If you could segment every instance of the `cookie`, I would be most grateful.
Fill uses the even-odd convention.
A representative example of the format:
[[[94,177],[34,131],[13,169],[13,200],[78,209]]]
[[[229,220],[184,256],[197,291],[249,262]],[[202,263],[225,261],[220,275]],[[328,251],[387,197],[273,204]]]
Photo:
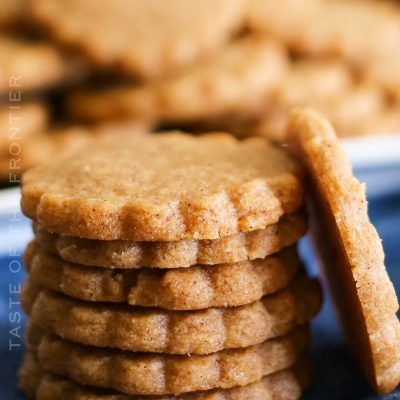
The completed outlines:
[[[248,24],[252,29],[265,31],[282,40],[294,51],[309,56],[339,56],[363,68],[376,58],[383,57],[389,57],[397,51],[400,34],[400,26],[398,22],[400,17],[400,9],[394,2],[386,1],[366,0],[349,2],[345,0],[332,1],[306,0],[297,1],[291,0],[286,0],[278,5],[272,0],[250,0],[248,4]]]
[[[295,247],[285,249],[281,253],[262,259],[231,264],[222,264],[214,266],[195,266],[187,268],[161,271],[145,268],[132,270],[104,269],[83,266],[66,262],[42,250],[36,243],[32,242],[25,251],[24,264],[32,279],[41,286],[81,300],[101,302],[126,302],[130,304],[145,307],[157,307],[168,310],[194,310],[215,307],[228,307],[249,304],[264,296],[278,291],[286,287],[299,270],[301,266]]]
[[[8,36],[0,36],[0,97],[11,96],[18,99],[21,90],[28,92],[47,89],[60,85],[79,81],[87,76],[87,70],[85,64],[77,59],[67,58],[56,48],[50,44],[43,42],[35,42],[20,38]]]
[[[62,44],[80,49],[97,66],[116,69],[136,78],[149,79],[173,73],[211,53],[216,52],[242,24],[244,19],[244,0],[208,0],[200,2],[183,0],[173,0],[166,3],[161,0],[146,2],[138,0],[119,0],[111,3],[106,0],[97,1],[91,0],[83,3],[77,0],[66,0],[55,3],[50,0],[33,0],[32,5],[34,18],[44,26],[48,28],[51,35]]]
[[[241,232],[265,229],[268,225],[276,223],[282,215],[298,209],[302,203],[301,167],[282,150],[260,139],[254,138],[240,142],[227,134],[211,134],[195,137],[176,132],[162,135],[143,135],[127,137],[122,141],[110,140],[101,140],[89,147],[84,148],[31,170],[24,175],[22,185],[22,209],[28,217],[39,222],[49,231],[92,239],[107,240],[127,240],[162,241],[190,239],[215,239]]]
[[[192,240],[163,242],[108,241],[84,239],[63,235],[53,234],[44,229],[40,224],[34,223],[33,226],[36,242],[48,252],[55,254],[64,260],[74,263],[90,266],[125,269],[138,268],[145,266],[156,268],[184,268],[198,264],[211,265],[227,263],[233,263],[264,258],[296,242],[306,233],[307,227],[306,220],[302,212],[297,212],[283,215],[276,224],[269,225],[265,229],[236,234],[213,240]]]
[[[35,353],[29,351],[24,357],[22,365],[19,371],[19,385],[24,393],[39,400],[52,400],[56,399],[71,400],[167,400],[261,400],[269,399],[274,400],[282,399],[289,400],[298,400],[303,390],[309,385],[311,378],[311,369],[309,361],[301,358],[293,367],[268,375],[259,381],[245,386],[224,390],[214,390],[180,395],[148,396],[131,396],[118,392],[101,390],[79,384],[69,379],[43,371]]]
[[[0,27],[3,28],[15,27],[18,24],[24,19],[27,9],[27,0],[2,0],[0,4]]]
[[[13,153],[17,153],[17,151],[9,146],[22,146],[27,137],[38,132],[46,130],[49,118],[48,111],[45,105],[37,102],[24,103],[19,107],[15,108],[10,105],[9,107],[5,105],[0,106],[0,158],[2,159],[11,157]]]
[[[322,98],[308,103],[329,117],[332,124],[337,131],[340,137],[359,136],[368,134],[379,133],[380,125],[387,129],[396,129],[396,120],[390,116],[389,108],[384,91],[376,85],[364,81],[353,85],[341,94],[330,98]],[[287,137],[288,130],[288,121],[287,116],[290,108],[287,104],[281,111],[275,114],[275,117],[281,119],[280,124],[286,133],[283,136]],[[277,125],[277,121],[269,120],[269,122],[266,117],[263,127],[268,131],[272,131],[276,129]],[[305,105],[305,102],[297,105]]]
[[[398,104],[400,101],[400,79],[399,75],[400,65],[400,57],[397,52],[393,52],[390,56],[373,60],[370,62],[364,72],[367,76],[378,84],[382,86],[388,93],[397,103],[397,108],[399,108]]]
[[[253,104],[265,99],[278,84],[283,77],[287,67],[287,57],[282,45],[267,36],[254,34],[242,37],[228,45],[212,58],[196,65],[174,76],[142,85],[126,85],[102,89],[81,89],[72,94],[65,107],[73,118],[86,121],[109,120],[118,120],[135,117],[143,117],[156,121],[173,124],[200,119],[207,119],[216,115],[242,112],[252,108]]]
[[[394,289],[385,269],[383,248],[377,232],[369,221],[364,187],[353,177],[350,163],[341,147],[331,126],[317,113],[310,109],[300,109],[293,113],[290,124],[293,147],[306,165],[312,186],[310,191],[313,232],[321,257],[324,274],[328,282],[351,349],[371,386],[379,393],[386,393],[395,388],[400,380],[400,324],[396,315],[398,303]]]
[[[267,99],[254,105],[253,110],[248,110],[244,113],[231,113],[196,121],[184,127],[191,132],[218,131],[228,131],[239,137],[260,136],[265,137],[276,142],[282,142],[286,140],[287,132],[287,114],[293,106],[304,104],[312,104],[316,106],[338,98],[350,89],[354,84],[354,78],[350,67],[344,62],[337,59],[298,59],[290,63],[287,72]]]
[[[24,287],[21,299],[24,309],[30,316],[31,321],[42,328],[53,332],[67,339],[92,346],[118,348],[124,350],[177,354],[207,354],[229,348],[238,348],[257,344],[271,338],[285,334],[294,327],[304,324],[317,314],[321,305],[321,294],[318,282],[301,275],[288,288],[248,305],[231,308],[212,308],[196,311],[166,311],[155,309],[131,307],[126,305],[104,304],[95,304],[75,300],[54,292],[38,289],[30,279]]]
[[[256,346],[252,346],[242,349],[226,350],[208,355],[196,355],[178,356],[137,353],[107,349],[102,349],[80,345],[60,338],[54,335],[44,334],[37,345],[37,353],[42,367],[47,371],[67,377],[81,384],[116,390],[133,395],[143,394],[148,395],[176,394],[214,389],[228,389],[237,386],[242,386],[259,381],[263,377],[290,367],[298,361],[308,345],[309,337],[308,327],[302,327],[291,332],[285,336],[270,340]],[[31,349],[35,348],[35,344],[27,344]]]
[[[130,121],[130,122],[107,124],[102,124],[96,127],[70,126],[57,128],[52,126],[25,136],[18,140],[14,141],[19,143],[18,152],[15,156],[8,154],[4,158],[0,158],[0,180],[8,180],[9,176],[18,177],[25,171],[42,163],[60,157],[61,154],[69,152],[82,146],[87,145],[104,137],[111,136],[116,140],[122,140],[123,135],[134,135],[141,134],[148,131],[150,126],[147,122],[141,121]],[[21,114],[25,115],[25,111]]]

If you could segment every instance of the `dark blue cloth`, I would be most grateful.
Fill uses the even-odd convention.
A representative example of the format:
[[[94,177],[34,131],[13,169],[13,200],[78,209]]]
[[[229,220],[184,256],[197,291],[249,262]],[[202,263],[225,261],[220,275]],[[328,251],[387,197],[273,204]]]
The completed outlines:
[[[333,315],[330,302],[327,298],[323,310],[313,324],[313,341],[311,352],[315,368],[315,382],[313,386],[303,397],[307,400],[359,400],[363,399],[368,400],[378,399],[364,383],[362,378],[354,365],[344,344],[341,332]],[[10,261],[18,258],[12,257],[2,257],[0,261],[0,323],[1,327],[0,336],[1,347],[0,394],[0,400],[24,400],[25,398],[16,388],[16,375],[22,352],[22,340],[15,335],[19,332],[18,328],[23,325],[23,321],[19,322],[14,321],[20,308],[9,301],[17,301],[17,295],[10,293],[10,285],[15,286],[22,282],[24,277],[23,270],[16,274],[10,271]],[[376,200],[370,203],[370,212],[371,218],[382,238],[386,254],[386,265],[399,294],[400,288],[400,218],[400,194],[387,198]],[[302,253],[308,267],[313,272],[315,267],[312,256],[306,243],[302,243]],[[400,390],[383,398],[388,399],[400,399]],[[16,345],[10,351],[9,344],[10,339]],[[16,268],[17,264],[13,262],[12,269]],[[9,332],[13,329],[14,335]]]

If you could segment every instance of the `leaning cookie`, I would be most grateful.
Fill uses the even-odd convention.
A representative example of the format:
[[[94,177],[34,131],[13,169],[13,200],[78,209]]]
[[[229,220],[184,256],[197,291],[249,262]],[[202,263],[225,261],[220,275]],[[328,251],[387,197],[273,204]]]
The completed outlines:
[[[49,34],[62,44],[79,49],[97,66],[121,71],[133,77],[145,79],[160,77],[177,71],[215,52],[240,28],[244,18],[244,0],[204,0],[200,2],[193,0],[177,0],[144,2],[140,0],[121,0],[110,2],[106,0],[81,2],[76,0],[57,2],[46,0],[33,0],[32,4],[33,16],[37,21],[49,30]]]
[[[307,359],[301,358],[294,366],[266,376],[259,381],[244,386],[223,390],[214,390],[177,395],[143,396],[127,395],[116,391],[104,390],[82,385],[65,377],[47,372],[43,370],[35,353],[30,351],[24,357],[22,365],[19,371],[19,386],[25,394],[37,400],[52,400],[56,399],[71,400],[263,400],[267,399],[274,400],[284,399],[289,400],[299,400],[303,390],[309,386],[311,379],[311,367]]]
[[[36,243],[32,242],[25,251],[24,264],[32,279],[41,286],[85,301],[126,303],[144,307],[157,307],[168,310],[194,310],[215,307],[229,307],[249,304],[286,287],[302,266],[294,246],[279,253],[263,259],[230,264],[222,264],[210,266],[198,265],[182,269],[165,270],[161,271],[148,268],[128,270],[108,269],[84,266],[67,262],[42,250]]]
[[[230,308],[212,308],[196,311],[165,311],[157,309],[135,308],[126,305],[96,304],[75,300],[48,290],[41,290],[31,279],[25,284],[21,298],[24,309],[30,316],[31,321],[42,328],[56,333],[62,337],[81,343],[101,347],[109,347],[135,351],[177,354],[207,354],[229,348],[239,348],[257,344],[271,338],[285,334],[294,328],[307,322],[316,315],[320,308],[322,299],[318,282],[301,275],[288,288],[248,305]]]
[[[285,151],[257,138],[240,141],[227,134],[207,134],[197,137],[175,132],[161,135],[139,135],[127,137],[122,141],[108,140],[99,140],[92,145],[53,160],[50,168],[45,164],[30,170],[24,175],[22,183],[22,209],[27,216],[37,221],[49,231],[92,239],[107,240],[138,240],[151,241],[215,239],[234,234],[262,229],[277,222],[281,216],[299,209],[303,201],[302,170],[300,164],[289,158]]]
[[[102,349],[85,346],[45,333],[34,339],[33,343],[27,343],[29,348],[37,352],[40,363],[44,369],[50,372],[67,377],[81,384],[116,390],[133,395],[141,394],[148,395],[178,394],[213,389],[227,389],[256,382],[266,376],[293,366],[301,357],[308,345],[309,337],[308,327],[301,327],[284,336],[267,341],[259,345],[240,349],[225,350],[207,355],[191,355],[179,356],[147,354],[108,349]]]
[[[351,166],[330,125],[316,112],[310,109],[298,109],[291,117],[290,127],[293,149],[303,161],[307,168],[311,185],[310,200],[312,204],[312,229],[321,257],[324,274],[328,281],[350,347],[371,386],[379,393],[385,393],[394,389],[400,381],[400,324],[396,314],[398,307],[397,297],[384,265],[384,254],[380,239],[368,216],[364,187],[353,177]]]

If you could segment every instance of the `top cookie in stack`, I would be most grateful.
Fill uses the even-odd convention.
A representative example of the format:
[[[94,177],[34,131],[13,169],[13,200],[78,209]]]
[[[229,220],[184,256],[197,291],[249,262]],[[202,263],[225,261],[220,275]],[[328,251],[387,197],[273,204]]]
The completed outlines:
[[[310,369],[305,354],[309,338],[307,325],[322,305],[319,283],[307,276],[298,257],[295,243],[306,231],[306,222],[302,211],[303,199],[302,168],[282,150],[258,138],[239,141],[226,134],[208,134],[198,137],[173,132],[162,135],[148,135],[126,138],[120,142],[103,139],[90,148],[81,149],[28,172],[24,177],[22,206],[25,213],[34,220],[35,240],[26,248],[25,261],[29,276],[23,291],[22,303],[30,318],[27,340],[29,350],[20,373],[20,385],[26,393],[41,400],[53,398],[73,399],[72,395],[103,399],[112,390],[113,397],[161,395],[168,398],[191,398],[262,399],[284,395],[287,399],[298,398],[310,379]]]

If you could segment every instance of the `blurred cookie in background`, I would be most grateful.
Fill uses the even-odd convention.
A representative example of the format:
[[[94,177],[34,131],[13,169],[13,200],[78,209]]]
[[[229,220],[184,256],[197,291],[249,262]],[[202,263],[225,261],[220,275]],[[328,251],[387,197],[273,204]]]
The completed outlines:
[[[86,121],[115,120],[144,117],[160,124],[176,124],[196,120],[206,119],[228,113],[241,113],[252,108],[254,104],[265,100],[285,76],[288,65],[288,59],[284,48],[277,42],[262,34],[254,34],[239,38],[228,45],[210,59],[191,67],[175,76],[139,85],[132,84],[104,89],[91,88],[78,90],[69,97],[67,103],[67,113],[74,119]]]
[[[248,25],[252,29],[265,31],[285,42],[291,50],[305,56],[338,56],[362,68],[375,57],[391,57],[394,51],[398,50],[400,34],[400,8],[391,1],[363,0],[348,1],[344,0],[285,0],[278,3],[272,0],[249,0],[248,6]]]
[[[69,57],[65,55],[52,45],[48,43],[11,36],[0,36],[0,96],[6,96],[11,88],[15,89],[17,88],[24,92],[41,91],[58,86],[64,86],[76,82],[85,77],[88,72],[86,66],[80,60]]]
[[[312,59],[306,58],[293,61],[287,73],[266,101],[256,103],[252,109],[240,114],[230,113],[216,117],[195,121],[184,127],[190,131],[197,132],[209,130],[226,130],[232,132],[240,137],[255,136],[262,136],[277,142],[285,142],[287,135],[287,116],[291,108],[301,105],[311,105],[327,115],[341,136],[355,136],[376,133],[386,133],[400,130],[400,108],[388,99],[384,90],[379,86],[367,80],[360,81],[352,68],[346,63],[337,59]]]
[[[183,67],[194,63],[205,56],[217,51],[243,24],[245,13],[245,0],[207,0],[199,2],[192,0],[171,0],[167,2],[160,0],[143,1],[139,0],[117,0],[112,2],[105,0],[65,0],[61,1],[45,0],[31,0],[33,18],[42,26],[48,29],[49,35],[64,46],[78,49],[92,61],[95,66],[121,72],[135,78],[146,79],[164,76],[175,72]]]
[[[14,28],[19,26],[25,22],[26,18],[27,11],[28,5],[28,0],[2,0],[0,4],[0,29],[5,29]]]

